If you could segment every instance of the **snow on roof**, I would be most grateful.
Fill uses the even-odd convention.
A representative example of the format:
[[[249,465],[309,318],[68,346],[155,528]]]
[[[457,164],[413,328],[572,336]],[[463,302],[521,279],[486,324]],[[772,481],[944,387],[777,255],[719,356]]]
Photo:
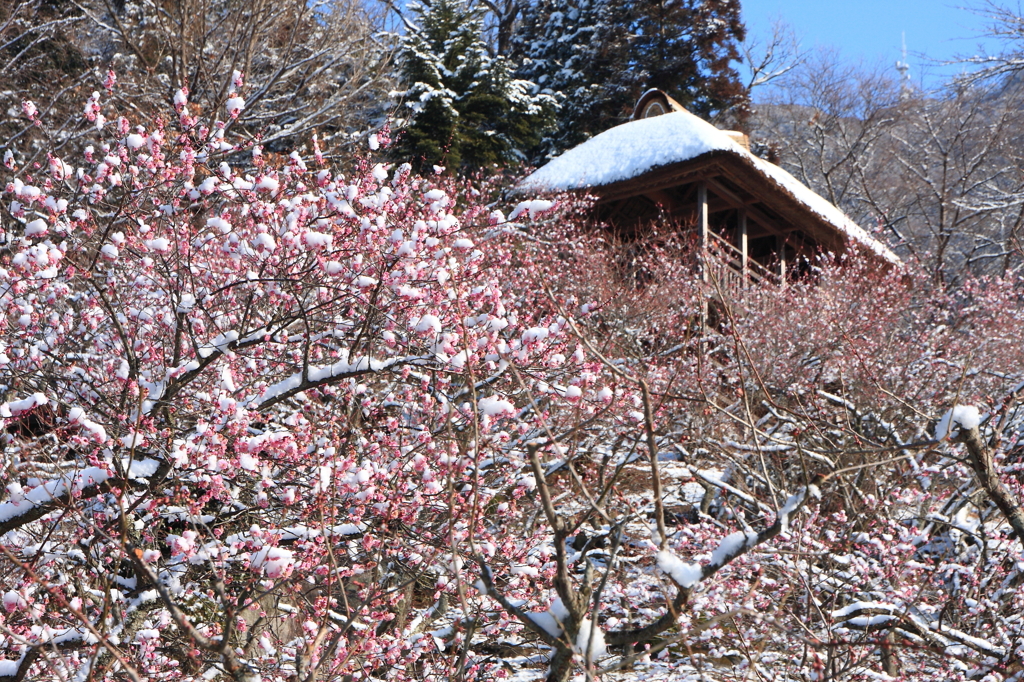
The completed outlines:
[[[515,193],[546,193],[571,191],[603,186],[637,177],[662,166],[691,160],[711,152],[726,152],[742,159],[805,207],[846,235],[892,263],[899,264],[901,260],[882,243],[872,237],[836,207],[810,189],[785,170],[753,155],[716,127],[685,110],[628,122],[609,129],[555,158],[519,183]]]
[[[629,122],[614,127],[588,140],[555,158],[522,181],[518,187],[519,193],[532,191],[545,192],[569,191],[602,186],[633,178],[658,167],[692,159],[712,151],[726,151],[742,154],[744,150],[726,134],[707,122],[687,112],[674,112]]]
[[[881,242],[873,237],[865,230],[854,222],[833,204],[813,191],[792,175],[780,167],[757,157],[744,150],[740,151],[764,174],[784,189],[799,202],[852,239],[886,260],[897,265],[902,263],[898,256]]]

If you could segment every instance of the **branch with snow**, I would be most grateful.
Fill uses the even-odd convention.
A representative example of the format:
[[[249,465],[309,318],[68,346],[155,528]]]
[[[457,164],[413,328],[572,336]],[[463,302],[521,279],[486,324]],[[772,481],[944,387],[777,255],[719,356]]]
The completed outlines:
[[[820,498],[820,486],[827,478],[819,474],[812,483],[791,496],[779,511],[773,524],[760,532],[736,532],[724,538],[713,552],[711,559],[706,565],[685,562],[669,550],[661,550],[657,556],[657,566],[672,578],[679,588],[666,613],[647,626],[631,630],[607,633],[606,642],[613,646],[647,641],[674,625],[680,611],[698,584],[714,575],[725,566],[752,549],[771,540],[788,529],[790,517],[802,508],[810,497]]]
[[[936,440],[944,440],[948,437],[957,436],[961,430],[977,429],[981,422],[981,415],[977,407],[968,405],[958,405],[945,413],[936,426],[934,435]]]
[[[266,409],[290,397],[307,390],[370,374],[376,374],[406,365],[421,365],[429,363],[433,357],[419,355],[399,357],[382,360],[364,357],[351,362],[346,360],[324,367],[311,366],[284,379],[266,388],[261,394],[250,399],[249,407],[253,409]]]

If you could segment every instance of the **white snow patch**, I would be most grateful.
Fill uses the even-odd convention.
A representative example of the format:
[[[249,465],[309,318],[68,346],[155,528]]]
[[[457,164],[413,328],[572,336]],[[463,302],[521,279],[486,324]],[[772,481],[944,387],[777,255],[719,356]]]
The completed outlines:
[[[850,619],[846,621],[846,625],[856,627],[865,628],[886,623],[895,618],[895,616],[878,614],[880,615],[861,616]]]
[[[285,577],[290,573],[294,563],[294,552],[280,547],[272,547],[260,550],[254,554],[250,562],[250,567],[254,569],[264,569],[266,576],[270,579]]]
[[[309,231],[304,236],[304,240],[307,245],[313,248],[323,247],[327,249],[331,249],[333,242],[333,236],[323,233],[313,231]]]
[[[542,628],[551,636],[557,638],[561,637],[563,633],[563,625],[569,617],[569,612],[560,598],[556,598],[551,605],[548,610],[541,612],[531,612],[526,614],[533,622]]]
[[[81,426],[84,430],[88,432],[93,440],[100,444],[107,442],[107,435],[104,427],[99,424],[88,419],[84,410],[79,407],[72,407],[68,413],[68,420],[70,424]]]
[[[414,327],[415,331],[421,333],[431,333],[436,334],[440,333],[442,327],[440,319],[434,315],[430,314],[427,314],[420,317]]]
[[[548,338],[550,332],[548,328],[542,327],[529,328],[521,334],[521,339],[524,344],[534,343]]]
[[[41,219],[37,219],[25,224],[24,236],[29,237],[46,234],[48,226],[45,220]]]
[[[127,474],[129,478],[140,479],[146,479],[154,475],[158,471],[159,463],[156,459],[146,458],[141,460],[132,460],[127,468]]]
[[[737,531],[725,537],[711,555],[711,564],[720,566],[724,565],[726,561],[736,557],[740,554],[743,549],[752,547],[757,539],[757,534],[752,532]]]
[[[539,214],[549,210],[554,207],[555,203],[554,201],[542,199],[535,199],[520,202],[508,217],[508,221],[514,221],[524,213],[528,213],[530,220],[535,220]],[[528,182],[531,178],[527,178],[524,182]]]
[[[219,217],[207,218],[207,226],[216,228],[223,234],[230,232],[232,228],[230,223],[223,218]]]
[[[308,379],[312,382],[320,382],[352,373],[377,372],[387,369],[398,363],[415,359],[410,357],[398,357],[385,360],[378,360],[373,358],[363,357],[351,361],[343,360],[331,365],[323,367],[310,367],[308,371]],[[298,388],[303,385],[304,377],[302,372],[298,372],[270,386],[259,396],[252,398],[247,402],[254,406],[258,406],[281,395]]]
[[[563,632],[559,623],[549,611],[542,612],[532,612],[526,614],[532,621],[550,635],[556,638],[560,637]]]
[[[73,475],[64,476],[58,479],[49,481],[24,493],[24,498],[18,502],[11,502],[0,504],[0,523],[8,521],[21,515],[38,504],[46,503],[59,498],[69,492],[80,492],[90,486],[105,482],[109,477],[108,471],[98,467],[88,467]]]
[[[957,405],[951,410],[946,412],[936,427],[935,432],[935,440],[942,440],[951,435],[955,435],[954,431],[959,432],[959,427],[968,430],[976,428],[980,425],[981,416],[977,407],[968,405]]]
[[[45,394],[37,392],[24,399],[2,404],[0,404],[0,417],[16,417],[39,406],[47,404],[49,400]]]
[[[176,313],[183,314],[190,312],[196,306],[196,300],[194,296],[186,293],[181,295],[179,303],[176,308]]]
[[[236,96],[234,97],[230,97],[226,102],[226,109],[230,115],[236,115],[245,108],[245,100],[241,97]]]
[[[5,593],[3,597],[3,605],[5,610],[9,613],[18,610],[26,608],[28,604],[24,597],[18,592],[12,590]]]
[[[148,249],[160,253],[166,252],[170,250],[170,241],[166,238],[161,237],[150,240],[145,240],[145,244]]]
[[[681,588],[688,588],[698,583],[702,576],[702,568],[700,564],[694,563],[687,563],[683,561],[670,551],[662,550],[657,553],[657,564],[660,569],[671,577]]]
[[[478,404],[480,411],[487,416],[510,416],[514,415],[516,411],[513,403],[498,396],[491,396],[481,399]]]
[[[834,611],[830,614],[834,618],[844,618],[845,616],[865,610],[879,610],[891,612],[896,611],[896,607],[887,603],[871,601],[858,601],[847,605],[840,609]]]
[[[263,176],[255,184],[256,189],[266,191],[272,194],[276,194],[281,184],[276,178],[269,176]]]
[[[781,509],[779,510],[777,520],[781,525],[783,534],[789,531],[789,516],[796,511],[804,501],[807,492],[806,489],[802,489],[797,493],[791,495]]]
[[[603,632],[599,626],[593,626],[590,618],[584,618],[580,624],[576,640],[576,647],[581,652],[586,652],[589,646],[589,652],[591,660],[595,660],[604,657],[607,653],[607,648]],[[591,639],[591,632],[593,629],[593,636]]]
[[[745,151],[727,135],[710,124],[687,112],[674,113],[629,122],[612,128],[555,158],[526,178],[517,188],[519,192],[544,192],[567,191],[605,185],[632,178],[658,167],[692,159],[712,151],[728,151],[740,155]]]

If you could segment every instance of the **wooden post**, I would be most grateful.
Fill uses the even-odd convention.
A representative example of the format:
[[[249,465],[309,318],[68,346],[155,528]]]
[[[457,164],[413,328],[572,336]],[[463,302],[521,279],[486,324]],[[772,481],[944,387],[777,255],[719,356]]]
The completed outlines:
[[[707,264],[709,242],[710,236],[707,183],[703,182],[699,182],[697,188],[698,218],[700,233],[700,240],[701,256],[703,260],[702,267],[702,277],[704,281],[709,281],[709,276]]]
[[[747,214],[744,208],[738,211],[738,238],[741,255],[741,273],[742,277],[741,281],[743,286],[746,286],[748,281],[748,237]]]
[[[776,236],[776,248],[778,259],[780,283],[785,284],[787,273],[787,266],[785,252],[785,238],[781,236]]]

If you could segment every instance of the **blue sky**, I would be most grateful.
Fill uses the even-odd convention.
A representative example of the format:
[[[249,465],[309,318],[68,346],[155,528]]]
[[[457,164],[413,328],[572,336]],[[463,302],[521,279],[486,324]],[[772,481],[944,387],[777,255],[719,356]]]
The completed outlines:
[[[748,33],[755,36],[768,35],[773,19],[779,18],[794,29],[803,47],[834,46],[848,59],[873,64],[893,65],[901,56],[901,34],[905,32],[912,78],[926,87],[937,86],[944,76],[958,72],[962,67],[940,66],[928,60],[952,60],[958,55],[978,53],[980,47],[997,52],[998,44],[980,37],[987,24],[986,19],[961,7],[973,4],[971,0],[740,0]]]

